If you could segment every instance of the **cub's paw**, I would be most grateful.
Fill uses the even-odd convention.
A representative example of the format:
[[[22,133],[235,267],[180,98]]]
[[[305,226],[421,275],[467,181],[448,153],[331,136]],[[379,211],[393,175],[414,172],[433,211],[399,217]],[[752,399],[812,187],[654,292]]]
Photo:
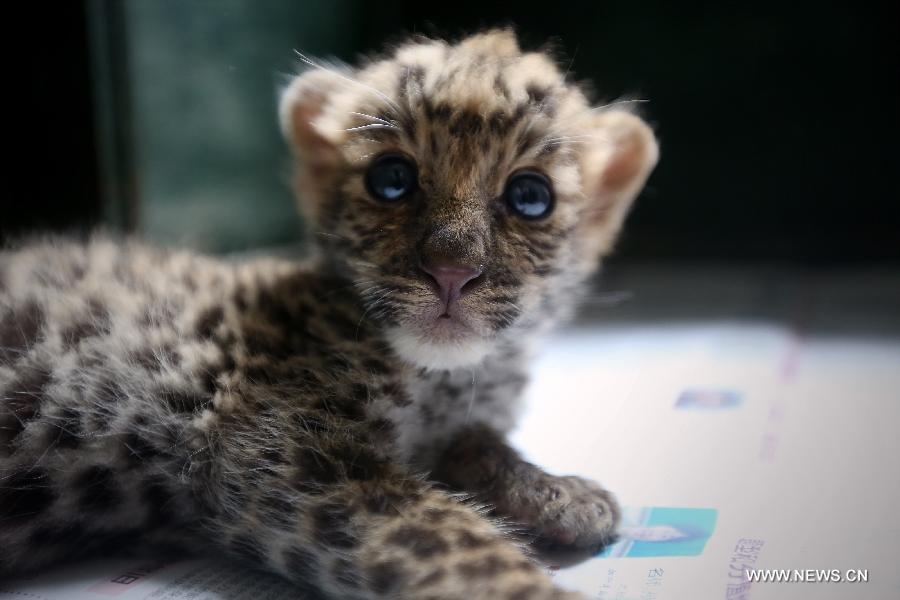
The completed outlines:
[[[540,545],[561,546],[598,551],[616,540],[615,532],[620,520],[620,509],[613,495],[594,482],[577,476],[554,476],[545,474],[529,485],[520,487],[512,497],[516,506],[510,506],[509,515],[527,525],[536,535],[536,543]]]

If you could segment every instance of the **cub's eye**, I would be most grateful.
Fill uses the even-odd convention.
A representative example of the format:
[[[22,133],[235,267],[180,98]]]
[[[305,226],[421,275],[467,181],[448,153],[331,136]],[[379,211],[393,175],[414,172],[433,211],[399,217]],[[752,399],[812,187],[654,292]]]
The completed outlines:
[[[504,199],[511,210],[519,216],[526,219],[538,219],[549,215],[553,208],[554,198],[549,179],[545,176],[535,171],[523,171],[512,176],[507,183],[504,192]]]
[[[366,173],[365,178],[365,184],[370,194],[383,201],[392,202],[402,199],[416,189],[418,176],[416,166],[408,159],[399,155],[385,155],[375,160]]]

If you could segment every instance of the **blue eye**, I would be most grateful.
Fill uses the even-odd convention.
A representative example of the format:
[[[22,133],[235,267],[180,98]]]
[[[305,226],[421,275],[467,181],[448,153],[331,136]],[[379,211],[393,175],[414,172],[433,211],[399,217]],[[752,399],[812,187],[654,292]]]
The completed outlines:
[[[504,193],[504,197],[509,208],[520,217],[531,220],[545,217],[552,212],[554,201],[553,195],[549,180],[542,174],[532,171],[524,171],[516,174],[508,181]]]
[[[369,192],[378,199],[389,202],[398,201],[412,192],[417,188],[418,177],[415,165],[405,157],[397,155],[385,155],[375,160],[365,175],[365,183]]]

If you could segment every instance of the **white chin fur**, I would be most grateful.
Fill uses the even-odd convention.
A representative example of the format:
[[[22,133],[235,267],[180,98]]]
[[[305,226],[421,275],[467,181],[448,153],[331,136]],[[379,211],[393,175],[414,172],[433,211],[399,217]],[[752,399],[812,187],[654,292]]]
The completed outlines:
[[[487,341],[476,336],[468,336],[464,339],[459,341],[433,342],[397,327],[387,330],[387,339],[396,353],[404,360],[416,366],[430,370],[450,370],[475,366],[483,360],[490,350],[491,344]]]

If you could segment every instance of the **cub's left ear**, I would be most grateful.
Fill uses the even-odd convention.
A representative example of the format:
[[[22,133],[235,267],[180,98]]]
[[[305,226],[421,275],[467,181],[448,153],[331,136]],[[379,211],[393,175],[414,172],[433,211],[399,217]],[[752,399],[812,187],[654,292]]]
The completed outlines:
[[[607,251],[621,226],[633,201],[640,191],[658,159],[658,144],[650,127],[639,117],[628,112],[612,110],[593,115],[591,125],[593,141],[583,155],[582,169],[585,193],[593,202],[590,212],[592,226],[602,228],[601,238],[605,244],[601,251]]]

